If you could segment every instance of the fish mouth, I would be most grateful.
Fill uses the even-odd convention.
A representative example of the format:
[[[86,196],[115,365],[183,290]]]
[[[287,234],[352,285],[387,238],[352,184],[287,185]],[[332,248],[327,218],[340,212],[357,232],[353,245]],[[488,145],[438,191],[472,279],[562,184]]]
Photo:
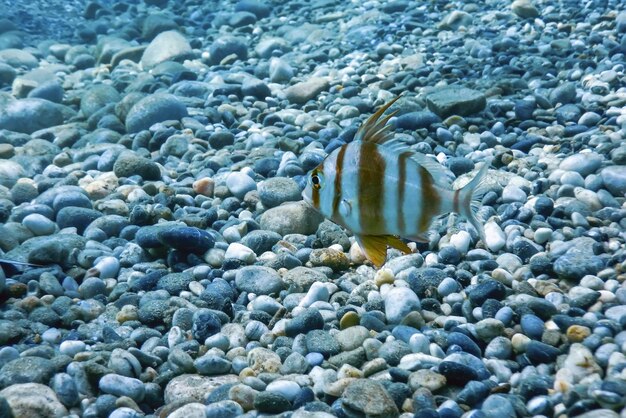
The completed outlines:
[[[307,204],[311,205],[312,201],[312,197],[310,191],[307,192],[307,189],[306,189],[302,191],[301,195],[303,199]]]

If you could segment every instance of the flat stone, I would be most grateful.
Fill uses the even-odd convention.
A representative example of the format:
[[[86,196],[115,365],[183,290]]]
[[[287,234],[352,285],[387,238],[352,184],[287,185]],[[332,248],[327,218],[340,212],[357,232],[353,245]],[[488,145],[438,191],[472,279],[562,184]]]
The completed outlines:
[[[144,52],[140,62],[144,68],[151,68],[162,62],[169,61],[179,61],[188,58],[192,55],[192,50],[190,45],[186,38],[180,33],[174,30],[170,30],[161,33],[154,38]]]
[[[285,93],[287,100],[292,103],[299,104],[303,104],[310,100],[315,98],[322,92],[328,90],[330,83],[326,78],[317,77],[313,77],[305,81],[296,84],[286,89]]]
[[[484,94],[478,91],[463,87],[457,86],[447,86],[439,88],[426,96],[426,102],[430,110],[442,118],[446,118],[453,115],[466,116],[480,112],[486,107],[486,99]]]
[[[27,418],[60,418],[68,416],[68,412],[64,405],[58,399],[54,391],[45,385],[36,383],[14,384],[13,385],[0,391],[0,397],[6,399],[12,411],[14,417]]]

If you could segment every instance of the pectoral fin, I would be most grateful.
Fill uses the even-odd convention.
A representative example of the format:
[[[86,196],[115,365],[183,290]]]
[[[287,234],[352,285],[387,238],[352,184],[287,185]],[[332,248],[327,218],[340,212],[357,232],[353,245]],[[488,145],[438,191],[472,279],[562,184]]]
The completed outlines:
[[[399,250],[407,254],[411,252],[410,248],[405,243],[395,236],[389,235],[365,235],[361,236],[356,236],[356,240],[367,258],[379,269],[386,261],[387,250],[387,246],[390,246]]]

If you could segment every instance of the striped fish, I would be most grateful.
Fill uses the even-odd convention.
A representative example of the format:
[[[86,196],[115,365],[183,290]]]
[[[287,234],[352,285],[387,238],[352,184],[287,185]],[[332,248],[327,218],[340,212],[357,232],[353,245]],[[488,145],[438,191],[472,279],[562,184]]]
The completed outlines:
[[[410,150],[407,145],[392,140],[393,136],[388,122],[395,112],[383,117],[384,112],[399,98],[396,98],[379,109],[359,128],[354,141],[335,150],[318,166],[309,173],[307,185],[302,193],[304,200],[326,217],[352,232],[365,255],[375,266],[380,267],[385,263],[388,245],[408,254],[411,250],[399,237],[421,242],[428,242],[427,233],[434,218],[454,211],[465,217],[484,238],[484,231],[471,206],[479,185],[484,178],[489,164],[485,163],[471,182],[461,189],[453,191],[444,169],[435,161],[422,154]]]

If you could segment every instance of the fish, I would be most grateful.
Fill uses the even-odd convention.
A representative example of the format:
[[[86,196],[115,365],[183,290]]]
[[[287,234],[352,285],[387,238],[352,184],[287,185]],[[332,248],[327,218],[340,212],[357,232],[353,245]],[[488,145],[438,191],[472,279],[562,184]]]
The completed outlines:
[[[478,233],[484,242],[484,229],[476,214],[476,203],[484,191],[482,186],[491,161],[485,161],[475,177],[463,188],[453,190],[446,171],[437,161],[423,154],[410,149],[408,145],[394,139],[392,128],[388,123],[397,111],[382,116],[400,97],[399,96],[384,105],[367,119],[358,129],[353,141],[343,145],[332,151],[319,165],[309,172],[302,195],[305,201],[324,216],[352,233],[367,259],[379,269],[386,261],[388,246],[407,254],[412,252],[402,238],[419,242],[429,242],[428,232],[434,219],[452,212],[457,213],[465,218]]]

